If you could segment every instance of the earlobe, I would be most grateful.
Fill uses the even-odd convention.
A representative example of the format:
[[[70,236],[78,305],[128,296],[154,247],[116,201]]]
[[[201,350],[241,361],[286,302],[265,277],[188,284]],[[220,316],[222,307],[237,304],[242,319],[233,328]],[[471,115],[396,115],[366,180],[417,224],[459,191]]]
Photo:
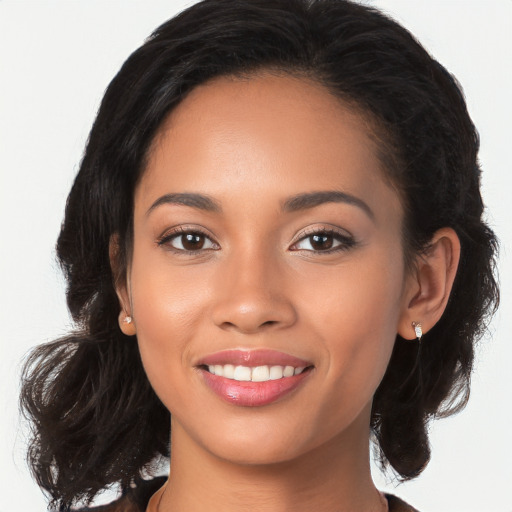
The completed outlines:
[[[120,328],[123,333],[128,336],[132,336],[136,334],[136,327],[132,317],[122,310],[119,315],[118,319]]]
[[[408,278],[405,291],[403,311],[398,326],[398,333],[402,338],[411,340],[418,338],[417,324],[421,325],[422,334],[428,332],[440,319],[446,307],[454,282],[460,257],[460,242],[458,236],[452,228],[442,228],[435,233],[427,249],[418,255],[414,270]]]
[[[126,275],[126,269],[121,267],[119,245],[119,238],[117,234],[110,236],[109,253],[110,264],[116,292],[120,305],[121,310],[118,317],[118,321],[120,329],[126,336],[132,336],[136,334],[136,327],[131,312],[132,308],[129,293],[129,287]]]
[[[421,341],[423,334],[422,324],[419,322],[412,322],[412,326],[414,329],[416,337],[419,343]]]

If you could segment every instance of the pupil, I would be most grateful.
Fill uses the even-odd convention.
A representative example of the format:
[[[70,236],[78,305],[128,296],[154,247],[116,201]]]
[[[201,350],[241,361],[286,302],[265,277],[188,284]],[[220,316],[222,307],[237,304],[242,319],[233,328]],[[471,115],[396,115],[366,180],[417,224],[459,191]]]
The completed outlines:
[[[183,247],[188,250],[197,250],[202,248],[204,244],[204,236],[199,234],[189,233],[184,235],[182,241]]]
[[[331,235],[323,234],[324,235],[320,235],[316,234],[318,235],[313,235],[311,238],[311,244],[314,249],[320,250],[324,250],[329,249],[331,248],[333,244],[333,240]]]

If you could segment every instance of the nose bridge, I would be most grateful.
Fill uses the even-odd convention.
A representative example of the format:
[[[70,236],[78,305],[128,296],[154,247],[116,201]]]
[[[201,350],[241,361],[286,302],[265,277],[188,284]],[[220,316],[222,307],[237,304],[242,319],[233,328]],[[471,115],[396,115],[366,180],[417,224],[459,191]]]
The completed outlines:
[[[220,327],[236,329],[242,332],[254,332],[271,327],[282,327],[292,324],[295,320],[295,312],[291,298],[287,293],[286,276],[280,257],[277,251],[260,247],[252,247],[249,243],[246,247],[232,252],[223,263],[224,267],[221,277],[219,294],[214,309],[213,317],[215,323]]]

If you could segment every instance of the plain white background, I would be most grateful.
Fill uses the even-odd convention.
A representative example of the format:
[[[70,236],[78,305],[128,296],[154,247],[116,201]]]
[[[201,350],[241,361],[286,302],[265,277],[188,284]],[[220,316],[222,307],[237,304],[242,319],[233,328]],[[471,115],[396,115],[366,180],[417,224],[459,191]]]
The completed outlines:
[[[0,0],[0,332],[0,385],[2,401],[0,405],[0,512],[45,510],[44,498],[30,477],[24,463],[25,435],[17,413],[20,362],[30,347],[64,334],[71,325],[65,308],[63,282],[54,259],[54,247],[62,217],[66,196],[78,167],[84,144],[104,89],[131,51],[138,47],[154,28],[193,1],[173,0],[75,0]],[[383,9],[405,25],[463,84],[470,112],[481,134],[484,199],[488,208],[487,218],[502,240],[500,267],[503,306],[491,326],[492,339],[485,339],[479,347],[472,396],[466,410],[458,416],[438,422],[431,429],[433,451],[432,462],[418,480],[398,486],[375,472],[375,478],[380,486],[403,497],[424,512],[512,512],[512,472],[509,433],[512,420],[512,386],[510,328],[512,279],[511,140],[510,134],[512,77],[512,1],[506,0],[377,0],[367,2]]]

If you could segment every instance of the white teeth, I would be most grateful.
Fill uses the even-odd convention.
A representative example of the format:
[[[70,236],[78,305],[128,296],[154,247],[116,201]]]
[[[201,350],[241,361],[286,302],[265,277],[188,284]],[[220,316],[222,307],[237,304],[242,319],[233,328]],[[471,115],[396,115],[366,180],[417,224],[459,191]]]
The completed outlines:
[[[234,379],[235,368],[234,365],[228,364],[227,364],[223,366],[223,376],[230,379]]]
[[[273,366],[271,367],[270,368],[270,380],[275,380],[283,378],[283,367],[281,366]]]
[[[286,366],[284,369],[283,373],[283,377],[290,377],[294,375],[294,367],[290,366]]]
[[[263,382],[269,380],[269,374],[270,374],[268,366],[257,366],[259,367],[254,367],[252,370],[252,376],[251,380],[254,382]]]
[[[277,365],[271,366],[265,365],[254,367],[249,367],[240,365],[236,366],[229,364],[224,365],[209,365],[208,370],[211,374],[239,381],[265,382],[269,380],[276,380],[293,376],[298,375],[304,371],[306,367],[281,366]]]
[[[251,369],[250,367],[240,366],[236,366],[234,370],[234,377],[233,375],[234,380],[241,381],[250,381],[251,379]]]

